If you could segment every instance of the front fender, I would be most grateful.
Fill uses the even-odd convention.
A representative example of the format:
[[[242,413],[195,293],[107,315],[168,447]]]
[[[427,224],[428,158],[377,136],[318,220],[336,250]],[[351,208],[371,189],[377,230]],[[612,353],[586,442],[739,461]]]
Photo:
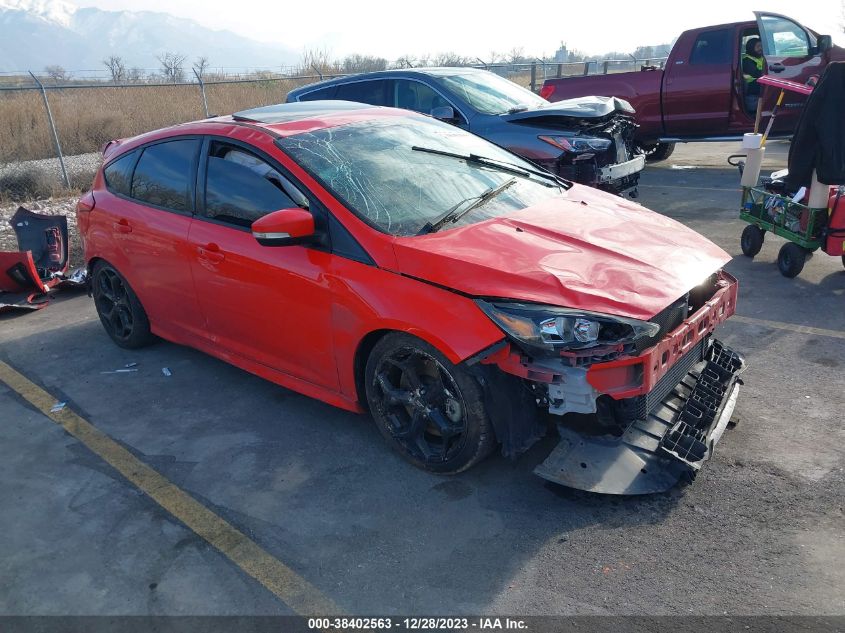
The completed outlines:
[[[405,332],[424,340],[438,349],[452,362],[457,364],[503,339],[505,335],[478,307],[472,299],[464,295],[390,271],[337,257],[336,267],[331,277],[333,299],[332,316],[332,332],[341,390],[344,395],[356,398],[356,357],[362,342],[376,333],[391,331]]]

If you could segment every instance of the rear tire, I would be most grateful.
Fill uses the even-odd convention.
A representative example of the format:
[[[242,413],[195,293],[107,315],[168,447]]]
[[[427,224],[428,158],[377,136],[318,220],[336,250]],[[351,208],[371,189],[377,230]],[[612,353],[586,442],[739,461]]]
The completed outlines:
[[[755,225],[747,225],[743,231],[741,237],[741,249],[744,255],[750,258],[755,257],[760,251],[763,245],[765,236],[765,232]]]
[[[148,318],[139,300],[124,277],[113,266],[103,261],[95,263],[92,273],[92,293],[99,318],[110,338],[120,347],[128,349],[135,349],[147,346],[155,341],[155,337],[151,332]]]
[[[405,459],[421,469],[442,474],[453,474],[466,470],[489,455],[497,445],[490,421],[483,403],[481,388],[473,376],[463,368],[452,363],[438,350],[428,343],[410,335],[396,332],[386,335],[374,347],[367,361],[364,378],[366,394],[371,413],[382,435]]]
[[[808,254],[806,250],[794,243],[788,241],[780,250],[777,261],[779,269],[782,275],[788,278],[793,278],[799,275],[803,268]]]
[[[843,267],[845,267],[845,255],[842,255],[841,259],[842,261]]]
[[[638,145],[640,152],[644,154],[646,157],[647,162],[658,162],[667,159],[675,151],[675,143],[653,143],[655,144]]]

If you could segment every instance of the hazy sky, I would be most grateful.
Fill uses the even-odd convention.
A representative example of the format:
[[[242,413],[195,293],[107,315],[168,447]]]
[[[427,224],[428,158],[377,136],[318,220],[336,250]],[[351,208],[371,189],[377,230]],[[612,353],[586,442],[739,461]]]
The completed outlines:
[[[842,0],[767,0],[631,1],[613,0],[528,2],[491,0],[484,2],[466,2],[459,0],[320,0],[315,2],[252,0],[227,1],[211,0],[72,0],[75,4],[113,10],[158,10],[194,20],[214,29],[228,29],[254,39],[275,42],[298,51],[307,48],[326,48],[337,58],[355,52],[394,59],[405,54],[416,55],[449,51],[487,58],[491,51],[503,53],[520,46],[530,55],[551,55],[562,41],[585,52],[632,51],[636,46],[669,42],[685,29],[704,25],[752,19],[755,8],[784,14],[819,32],[831,34],[842,45]]]

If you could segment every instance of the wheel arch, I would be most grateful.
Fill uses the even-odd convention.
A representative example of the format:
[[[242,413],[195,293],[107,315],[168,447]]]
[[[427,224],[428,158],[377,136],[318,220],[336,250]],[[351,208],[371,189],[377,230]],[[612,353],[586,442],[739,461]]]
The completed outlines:
[[[409,334],[433,346],[445,356],[451,362],[456,365],[482,350],[467,353],[427,330],[406,324],[391,322],[382,324],[379,328],[368,331],[359,340],[356,346],[353,361],[353,371],[356,396],[360,405],[364,410],[368,410],[364,385],[364,371],[370,354],[377,343],[386,336],[395,333]]]

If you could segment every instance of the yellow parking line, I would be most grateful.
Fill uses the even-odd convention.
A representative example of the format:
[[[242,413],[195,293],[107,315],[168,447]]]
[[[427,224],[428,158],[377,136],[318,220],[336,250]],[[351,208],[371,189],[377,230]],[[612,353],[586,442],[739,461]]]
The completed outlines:
[[[341,614],[341,610],[315,587],[222,518],[200,503],[161,474],[138,459],[108,436],[67,407],[57,412],[50,412],[56,398],[5,363],[0,360],[0,380],[99,456],[176,518],[218,550],[236,565],[275,595],[299,615],[318,615]]]
[[[763,319],[738,315],[733,315],[728,322],[735,321],[748,324],[757,325],[804,334],[830,337],[834,338],[845,339],[845,332],[842,331],[819,328]]]

